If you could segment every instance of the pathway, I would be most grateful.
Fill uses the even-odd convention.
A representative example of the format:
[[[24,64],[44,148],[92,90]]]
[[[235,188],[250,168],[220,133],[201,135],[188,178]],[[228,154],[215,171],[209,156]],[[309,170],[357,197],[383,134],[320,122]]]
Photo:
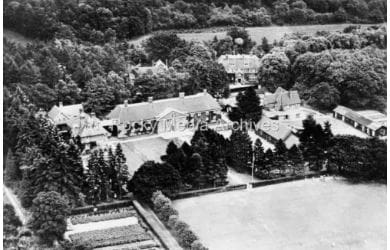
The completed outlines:
[[[165,247],[170,250],[182,250],[182,249],[179,245],[175,239],[153,212],[150,207],[141,205],[138,201],[134,200],[133,204],[135,208],[141,216],[146,222],[152,230],[157,236]]]
[[[117,227],[126,226],[138,224],[138,219],[135,217],[127,217],[125,218],[111,220],[95,222],[79,224],[74,225],[69,223],[68,224],[68,231],[66,233],[67,236],[73,234],[90,231],[100,230],[105,229]]]
[[[16,214],[20,219],[24,226],[26,224],[28,220],[25,214],[24,210],[21,205],[15,194],[7,187],[4,184],[3,186],[4,194],[6,195],[9,201],[14,208]]]

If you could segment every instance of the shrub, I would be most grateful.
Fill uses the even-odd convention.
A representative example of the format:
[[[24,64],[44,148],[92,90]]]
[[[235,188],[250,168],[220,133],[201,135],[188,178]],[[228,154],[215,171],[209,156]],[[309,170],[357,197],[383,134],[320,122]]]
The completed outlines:
[[[37,197],[33,200],[33,204],[31,210],[32,214],[31,218],[29,222],[29,227],[43,240],[50,245],[55,241],[53,240],[62,239],[67,227],[66,217],[69,213],[68,203],[59,193],[52,191],[48,192],[42,192],[38,193]]]
[[[167,225],[170,229],[174,229],[175,226],[178,221],[178,215],[171,215],[168,220]]]
[[[189,229],[184,229],[186,230],[183,230],[178,234],[179,238],[179,244],[186,248],[189,248],[194,241],[197,240],[198,240],[198,238],[193,231]]]
[[[164,207],[168,205],[170,206],[171,204],[171,202],[169,198],[163,195],[161,195],[155,198],[153,205],[154,205],[154,210],[158,213],[160,213],[163,208]]]
[[[174,228],[175,231],[179,236],[180,232],[181,232],[185,230],[188,230],[189,228],[188,224],[180,220],[178,220]]]
[[[199,240],[195,240],[191,245],[191,248],[189,249],[194,250],[207,250],[209,249],[202,245],[202,244]]]
[[[178,215],[178,211],[171,206],[171,204],[165,204],[161,209],[159,213],[158,214],[160,219],[165,223],[166,223],[171,215]]]

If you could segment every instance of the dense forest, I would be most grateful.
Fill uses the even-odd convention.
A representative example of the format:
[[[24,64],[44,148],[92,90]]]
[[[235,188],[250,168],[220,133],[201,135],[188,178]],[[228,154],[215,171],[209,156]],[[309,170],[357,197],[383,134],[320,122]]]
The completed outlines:
[[[218,0],[208,1],[180,0],[176,1],[154,0],[106,0],[102,1],[84,0],[44,0],[40,1],[28,0],[5,0],[3,4],[4,8],[4,27],[15,31],[28,37],[48,40],[54,37],[61,38],[75,38],[96,43],[103,43],[111,39],[126,39],[145,34],[155,30],[201,28],[221,26],[260,26],[292,24],[318,24],[351,22],[356,23],[378,23],[386,21],[386,0],[282,0],[274,1],[266,0],[262,1],[248,0],[242,1],[236,0],[224,1]]]

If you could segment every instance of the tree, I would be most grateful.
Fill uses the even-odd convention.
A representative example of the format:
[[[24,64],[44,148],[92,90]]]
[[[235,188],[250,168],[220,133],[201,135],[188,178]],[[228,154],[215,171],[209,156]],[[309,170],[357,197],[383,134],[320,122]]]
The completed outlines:
[[[144,45],[145,50],[151,60],[162,60],[164,61],[168,59],[170,54],[173,49],[184,46],[186,44],[185,41],[179,38],[176,33],[170,32],[158,32],[147,39]]]
[[[263,163],[264,165],[265,155],[264,148],[260,139],[259,138],[255,141],[253,153],[254,153],[254,164],[255,168],[260,168]]]
[[[236,26],[234,26],[227,32],[227,36],[230,36],[234,42],[234,49],[237,53],[242,54],[248,54],[255,45],[256,43],[252,41],[249,34],[244,28],[240,28]],[[242,42],[238,42],[241,41],[238,39],[242,39]]]
[[[169,164],[165,163],[156,163],[152,161],[147,161],[135,172],[132,178],[129,183],[129,190],[132,190],[135,195],[142,200],[149,202],[151,195],[157,190],[161,190],[166,196],[170,197],[174,196],[180,189],[181,181],[179,172]]]
[[[35,195],[41,192],[55,191],[66,197],[73,206],[79,203],[79,197],[83,183],[83,169],[79,149],[73,142],[67,143],[60,137],[57,130],[45,121],[37,121],[41,131],[34,131],[41,133],[40,138],[36,143],[35,158],[32,164],[32,169],[27,176],[31,182],[31,186],[29,187]]]
[[[304,174],[304,165],[303,156],[301,150],[294,144],[288,151],[288,161],[292,164],[291,168],[294,175],[297,174]]]
[[[186,93],[196,93],[200,92],[205,88],[212,96],[223,96],[225,97],[229,95],[229,88],[228,86],[229,82],[229,78],[227,73],[222,65],[214,61],[210,60],[203,60],[203,61],[192,58],[194,57],[190,57],[186,59],[185,68],[189,71],[190,77],[188,85],[183,88]]]
[[[252,162],[252,142],[249,136],[247,131],[243,131],[239,129],[235,129],[232,133],[230,137],[230,152],[231,162],[230,166],[231,166],[236,170],[240,172],[245,172],[249,170],[251,166]]]
[[[87,82],[84,91],[84,95],[86,99],[85,110],[88,112],[95,112],[97,116],[102,115],[111,110],[112,110],[115,104],[115,97],[114,90],[113,86],[109,86],[104,78],[100,76],[96,77]]]
[[[91,203],[96,204],[100,201],[101,197],[102,189],[102,181],[100,168],[98,160],[98,155],[97,151],[94,151],[91,155],[88,161],[88,165],[87,168],[88,168],[86,176],[86,180],[88,187],[87,194],[87,200]]]
[[[67,227],[66,216],[70,213],[69,208],[67,204],[67,200],[57,192],[51,191],[49,192],[40,192],[34,200],[31,210],[31,218],[29,222],[29,227],[44,241],[51,246],[54,240],[62,240]]]
[[[5,175],[4,182],[8,184],[11,184],[12,182],[17,180],[21,178],[21,174],[19,169],[15,162],[15,159],[14,154],[13,154],[11,149],[9,149],[7,153],[7,156],[5,162]]]
[[[340,101],[340,92],[333,86],[325,82],[321,82],[309,90],[310,99],[308,100],[308,104],[323,110],[333,110],[337,105]]]
[[[130,177],[129,174],[125,156],[123,153],[122,148],[120,143],[118,143],[116,147],[115,153],[116,167],[116,179],[118,183],[118,188],[117,192],[120,199],[122,198],[123,190],[124,185],[127,183]]]
[[[272,92],[276,90],[278,86],[285,88],[290,88],[290,80],[291,76],[290,67],[290,61],[286,55],[282,52],[273,52],[266,55],[261,59],[261,65],[259,71],[259,84],[263,86]]]
[[[243,92],[245,93],[240,92],[236,98],[237,100],[237,104],[239,115],[240,113],[239,118],[249,122],[253,122],[256,123],[260,120],[262,112],[262,108],[260,106],[260,100],[257,94],[253,88],[248,88]]]
[[[261,48],[266,54],[270,52],[271,48],[271,46],[268,42],[268,39],[265,37],[263,37],[262,40]]]

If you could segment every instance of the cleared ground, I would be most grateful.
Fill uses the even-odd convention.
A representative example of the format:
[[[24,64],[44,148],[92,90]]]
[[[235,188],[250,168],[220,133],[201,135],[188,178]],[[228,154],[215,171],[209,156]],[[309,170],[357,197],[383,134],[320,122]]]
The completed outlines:
[[[317,31],[328,31],[332,32],[337,31],[341,31],[351,24],[331,24],[327,25],[307,25],[285,26],[254,27],[248,27],[246,28],[249,33],[251,37],[257,44],[261,44],[262,38],[265,37],[271,42],[275,40],[280,40],[285,34],[289,34],[297,32],[308,34],[313,34]],[[213,39],[215,35],[219,38],[224,38],[226,35],[226,31],[213,32],[207,29],[199,32],[178,33],[179,37],[180,37],[188,41],[201,41],[199,42],[207,41]],[[137,45],[142,43],[141,42],[150,37],[150,35],[146,35],[131,40],[129,42]],[[363,27],[366,27],[370,25],[360,25]]]
[[[212,250],[218,250],[299,249],[365,249],[369,250],[378,249],[386,249],[386,185],[366,184],[351,184],[344,181],[327,178],[326,180],[312,179],[281,184],[247,190],[206,195],[200,197],[178,200],[174,202],[175,208],[179,210],[180,217],[189,224],[198,235],[203,243]]]

